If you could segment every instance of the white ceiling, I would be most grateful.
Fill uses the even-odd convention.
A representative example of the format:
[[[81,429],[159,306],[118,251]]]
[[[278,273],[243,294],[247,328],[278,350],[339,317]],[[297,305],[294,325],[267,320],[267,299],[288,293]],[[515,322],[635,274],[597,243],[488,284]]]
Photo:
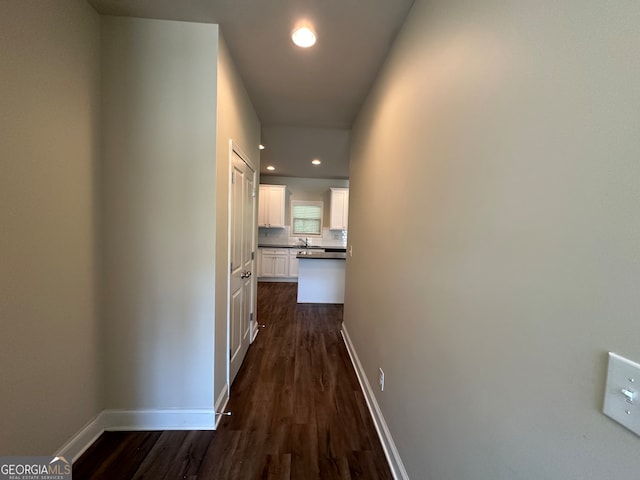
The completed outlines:
[[[348,178],[348,154],[338,158],[325,156],[341,150],[344,139],[392,43],[414,0],[87,0],[99,13],[219,24],[227,44],[263,126],[263,142],[267,148],[261,155],[262,173],[268,163],[277,167],[276,175],[336,178]],[[308,50],[294,47],[289,34],[300,20],[307,20],[314,26],[318,39],[317,44]],[[313,167],[309,161],[323,155],[321,167]],[[324,141],[327,152],[320,151]]]

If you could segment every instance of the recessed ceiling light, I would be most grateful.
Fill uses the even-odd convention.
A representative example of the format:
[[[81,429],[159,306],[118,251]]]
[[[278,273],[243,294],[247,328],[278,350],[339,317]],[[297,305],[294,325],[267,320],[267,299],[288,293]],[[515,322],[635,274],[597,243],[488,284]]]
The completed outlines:
[[[261,144],[259,144],[259,150],[264,150],[265,148],[265,146]]]
[[[304,26],[296,29],[292,32],[292,39],[294,43],[298,46],[303,48],[307,48],[313,46],[316,42],[316,34],[308,27]]]
[[[270,171],[274,171],[275,169],[275,167],[270,165],[265,168]]]
[[[321,163],[322,162],[318,159],[313,159],[311,163],[314,165],[320,165]]]

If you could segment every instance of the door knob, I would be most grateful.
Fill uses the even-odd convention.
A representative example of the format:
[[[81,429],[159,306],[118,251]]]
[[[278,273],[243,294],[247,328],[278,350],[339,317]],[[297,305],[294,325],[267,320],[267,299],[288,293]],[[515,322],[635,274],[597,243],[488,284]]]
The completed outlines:
[[[252,272],[250,271],[246,271],[241,274],[240,278],[243,279],[249,278],[252,274]]]

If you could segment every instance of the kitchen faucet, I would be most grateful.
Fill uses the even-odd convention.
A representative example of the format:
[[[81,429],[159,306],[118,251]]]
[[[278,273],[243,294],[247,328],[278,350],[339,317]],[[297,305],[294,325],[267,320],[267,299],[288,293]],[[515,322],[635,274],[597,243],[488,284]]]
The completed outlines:
[[[308,248],[308,244],[309,240],[308,237],[304,237],[306,238],[299,238],[299,241],[304,243],[305,248]]]

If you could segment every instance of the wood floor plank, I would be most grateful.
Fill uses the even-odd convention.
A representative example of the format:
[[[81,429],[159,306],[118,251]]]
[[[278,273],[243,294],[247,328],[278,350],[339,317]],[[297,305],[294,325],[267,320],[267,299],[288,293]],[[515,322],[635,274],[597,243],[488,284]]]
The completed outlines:
[[[315,480],[392,479],[390,471],[340,332],[343,310],[341,305],[296,304],[296,283],[259,283],[257,322],[262,326],[232,386],[228,408],[233,414],[222,419],[216,432],[107,432],[74,465],[74,480],[130,480],[134,479],[179,480]]]
[[[221,431],[216,431],[216,441],[210,444],[202,463],[198,477],[199,479],[224,480],[232,478],[230,473],[236,461],[236,457],[235,452],[239,449],[241,434],[239,430],[227,430]]]
[[[167,431],[163,431],[160,436],[154,447],[149,453],[131,479],[136,480],[154,479],[159,480],[165,478],[165,474],[172,461],[172,457],[168,454],[169,450],[173,444],[181,446],[188,432],[181,431],[173,432]]]
[[[131,479],[161,436],[161,432],[105,432],[73,465],[73,478],[78,479],[107,480]]]

